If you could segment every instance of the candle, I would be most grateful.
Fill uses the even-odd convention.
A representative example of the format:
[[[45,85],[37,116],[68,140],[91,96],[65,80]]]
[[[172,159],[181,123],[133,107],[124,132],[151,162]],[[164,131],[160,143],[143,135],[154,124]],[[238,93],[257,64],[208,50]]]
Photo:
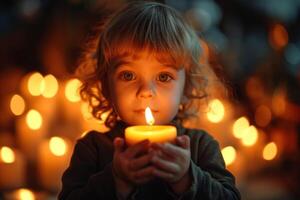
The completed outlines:
[[[57,192],[61,187],[61,178],[64,171],[67,167],[69,163],[70,157],[71,144],[68,140],[57,137],[53,137],[49,140],[45,140],[41,143],[39,147],[38,164],[38,172],[41,183],[43,187],[49,191],[53,192]]]
[[[3,189],[12,189],[20,187],[24,185],[25,181],[25,161],[22,155],[19,151],[16,150],[6,146],[2,146],[1,148],[0,146],[0,190]]]
[[[162,143],[171,141],[175,139],[177,134],[176,127],[167,125],[153,125],[154,123],[154,118],[149,107],[147,107],[145,111],[145,117],[148,124],[149,125],[143,125],[131,126],[125,129],[125,137],[126,143],[130,146],[147,139],[152,143]]]
[[[47,133],[46,127],[47,128],[48,128],[44,123],[43,119],[40,113],[36,110],[31,109],[26,115],[27,116],[21,116],[21,117],[17,119],[16,123],[17,135],[17,141],[19,146],[22,151],[26,156],[29,161],[34,163],[36,161],[38,144],[41,142]]]
[[[43,191],[38,191],[32,190],[28,188],[19,188],[15,190],[4,191],[3,194],[3,199],[12,200],[45,200],[52,199],[52,196],[49,196],[51,195]],[[53,198],[54,200],[54,197]]]

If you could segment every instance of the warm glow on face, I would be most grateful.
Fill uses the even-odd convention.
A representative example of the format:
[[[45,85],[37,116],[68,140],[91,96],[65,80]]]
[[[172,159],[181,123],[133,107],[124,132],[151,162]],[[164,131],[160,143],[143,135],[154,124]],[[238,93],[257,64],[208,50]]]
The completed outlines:
[[[220,100],[216,99],[210,101],[208,106],[209,110],[207,114],[207,116],[208,120],[214,123],[216,123],[220,122],[223,118],[225,114],[225,111],[224,106]]]
[[[153,116],[150,108],[148,106],[145,110],[145,117],[147,124],[152,125],[155,123],[155,120]]]
[[[226,166],[227,166],[233,163],[236,158],[236,152],[235,148],[231,146],[226,146],[228,147],[223,148],[221,152],[224,158],[224,159]]]
[[[45,76],[41,84],[41,88],[42,94],[45,98],[51,98],[55,96],[57,94],[58,90],[58,83],[57,79],[52,75],[50,74],[46,76]]]
[[[270,160],[274,159],[277,154],[277,147],[275,143],[273,142],[268,143],[264,148],[263,151],[263,158],[266,160]]]
[[[32,109],[27,113],[26,118],[26,122],[29,128],[35,130],[39,129],[42,125],[42,121],[43,121],[41,114],[37,111],[33,109]]]
[[[6,146],[4,146],[0,148],[0,160],[2,160],[2,162],[7,163],[13,163],[15,160],[15,155],[12,149]]]
[[[269,38],[270,44],[274,47],[272,48],[278,49],[283,48],[288,42],[288,33],[283,25],[279,24],[275,24],[271,29],[269,34]]]
[[[36,72],[37,73],[34,73],[29,77],[27,86],[28,88],[29,93],[33,96],[37,96],[41,95],[42,89],[43,89],[42,87],[43,77],[40,73]]]
[[[242,138],[244,133],[245,133],[245,129],[246,131],[249,127],[249,122],[247,118],[245,117],[241,117],[235,121],[233,125],[233,134],[236,138],[240,139]]]
[[[72,102],[79,102],[81,99],[79,93],[79,89],[82,84],[80,80],[76,79],[71,79],[71,80],[67,82],[65,90],[65,95],[68,100]]]
[[[33,192],[27,189],[19,189],[17,193],[18,193],[18,199],[21,200],[35,200],[35,197],[33,193],[31,193]]]
[[[258,107],[255,112],[255,118],[256,124],[262,127],[268,126],[267,125],[270,123],[272,116],[270,109],[266,106],[262,105]]]
[[[10,104],[10,108],[13,114],[17,116],[22,115],[25,109],[25,102],[23,98],[19,95],[15,94],[11,99]]]
[[[247,128],[249,129],[246,129],[244,133],[242,138],[240,139],[242,139],[242,143],[246,146],[251,146],[255,144],[258,138],[258,134],[257,129],[253,126],[252,125]]]
[[[49,146],[50,150],[54,155],[59,156],[63,156],[66,152],[66,150],[67,146],[65,142],[62,138],[58,137],[53,137],[50,139]]]

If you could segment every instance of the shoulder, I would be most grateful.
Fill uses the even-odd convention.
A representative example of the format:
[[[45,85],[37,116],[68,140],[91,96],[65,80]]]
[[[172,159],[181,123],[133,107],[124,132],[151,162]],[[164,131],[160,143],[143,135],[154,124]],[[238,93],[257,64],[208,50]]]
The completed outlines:
[[[111,135],[110,132],[104,133],[99,132],[95,131],[88,131],[84,136],[77,140],[76,147],[83,149],[88,149],[94,153],[95,153],[102,149],[111,149],[113,145],[113,141],[111,137],[109,136]]]
[[[109,132],[103,133],[96,131],[89,131],[81,138],[77,140],[77,144],[78,143],[84,144],[90,146],[106,145],[110,145],[112,142],[113,138],[110,136],[113,135]]]

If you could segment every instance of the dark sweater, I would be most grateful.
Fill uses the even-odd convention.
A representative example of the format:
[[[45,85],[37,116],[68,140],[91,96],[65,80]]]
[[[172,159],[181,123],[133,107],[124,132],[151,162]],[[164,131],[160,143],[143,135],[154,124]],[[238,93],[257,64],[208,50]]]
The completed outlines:
[[[240,195],[235,186],[235,180],[232,174],[226,170],[223,158],[217,141],[204,131],[195,129],[187,129],[177,125],[177,135],[189,135],[191,143],[191,159],[190,172],[193,179],[193,182],[189,190],[179,197],[175,195],[165,183],[159,179],[156,179],[138,187],[134,195],[130,195],[130,199],[139,199],[143,200],[152,199],[158,200],[161,199],[165,200],[170,199],[218,199],[222,200],[229,199],[240,199]],[[102,199],[109,200],[117,199],[115,185],[112,173],[113,143],[114,137],[124,137],[124,130],[126,126],[123,122],[119,122],[112,130],[105,134],[93,131],[89,132],[86,136],[78,140],[73,153],[70,165],[64,173],[62,179],[63,186],[58,199],[63,200],[83,200]]]

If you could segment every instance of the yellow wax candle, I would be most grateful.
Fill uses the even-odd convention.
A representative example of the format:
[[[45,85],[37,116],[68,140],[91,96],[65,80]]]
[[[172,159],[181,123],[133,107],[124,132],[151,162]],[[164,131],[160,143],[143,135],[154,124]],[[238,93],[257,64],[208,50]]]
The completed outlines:
[[[137,143],[147,139],[152,143],[162,143],[171,141],[175,139],[177,134],[177,132],[176,127],[168,125],[153,125],[154,123],[154,119],[152,115],[151,111],[149,107],[147,107],[145,113],[146,120],[149,125],[144,125],[132,126],[125,129],[125,139],[128,146],[133,145]]]
[[[61,178],[64,171],[67,167],[69,163],[70,157],[71,144],[68,140],[58,137],[52,137],[51,139],[45,140],[41,143],[39,147],[38,163],[38,171],[40,182],[45,189],[52,192],[58,192],[61,187]]]
[[[23,186],[25,183],[25,169],[26,165],[25,160],[22,154],[18,150],[10,148],[6,146],[2,146],[1,148],[0,146],[0,190],[14,189]]]

